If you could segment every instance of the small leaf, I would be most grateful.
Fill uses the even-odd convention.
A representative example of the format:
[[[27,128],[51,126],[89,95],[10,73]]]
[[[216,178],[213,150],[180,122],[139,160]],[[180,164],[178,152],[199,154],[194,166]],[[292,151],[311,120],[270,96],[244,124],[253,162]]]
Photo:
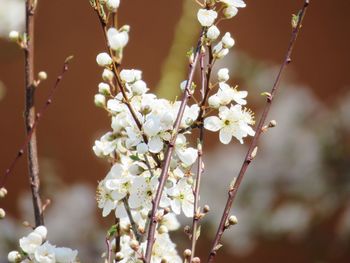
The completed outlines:
[[[118,224],[115,224],[114,226],[113,224],[107,232],[107,236],[110,237],[114,236],[117,231],[117,228]]]
[[[201,227],[200,225],[197,229],[195,237],[196,242],[200,236],[201,232]]]
[[[262,91],[261,96],[264,96],[271,97],[271,94],[268,92],[263,92]]]
[[[299,16],[294,14],[292,14],[292,18],[291,23],[293,29],[295,29],[297,27],[299,19]]]
[[[131,155],[130,158],[134,161],[140,161],[140,159],[137,154],[135,155]]]

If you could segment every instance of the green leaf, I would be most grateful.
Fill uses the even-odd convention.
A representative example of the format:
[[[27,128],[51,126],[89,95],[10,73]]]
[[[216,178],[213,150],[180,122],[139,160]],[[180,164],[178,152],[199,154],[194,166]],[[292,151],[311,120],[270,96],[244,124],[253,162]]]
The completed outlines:
[[[117,231],[118,224],[115,224],[114,226],[113,224],[107,232],[107,237],[111,237],[114,236]]]
[[[140,159],[137,154],[135,155],[131,155],[130,158],[135,161],[140,161]]]

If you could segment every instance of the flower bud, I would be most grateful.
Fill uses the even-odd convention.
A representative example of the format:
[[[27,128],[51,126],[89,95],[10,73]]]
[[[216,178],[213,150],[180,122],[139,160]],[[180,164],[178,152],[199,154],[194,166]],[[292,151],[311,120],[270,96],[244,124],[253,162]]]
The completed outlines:
[[[103,94],[104,95],[110,95],[110,86],[108,84],[101,82],[100,84],[99,82],[98,89],[99,93]]]
[[[221,101],[219,97],[215,94],[215,95],[210,96],[208,100],[208,103],[211,108],[218,109],[221,105]]]
[[[191,250],[189,249],[185,249],[187,250],[184,250],[183,256],[186,258],[189,258],[192,254]]]
[[[116,12],[116,11],[120,4],[120,0],[107,0],[106,2],[106,6],[108,9],[109,10],[112,12]]]
[[[111,65],[113,61],[109,54],[108,54],[104,52],[99,54],[98,54],[96,58],[96,61],[99,66],[104,67]]]
[[[212,41],[217,39],[219,37],[220,33],[219,29],[214,25],[212,25],[212,26],[208,28],[206,35],[208,39]]]
[[[142,80],[137,80],[136,82],[131,85],[131,89],[134,94],[136,95],[140,95],[144,94],[148,90],[146,82],[145,82]]]
[[[199,257],[194,257],[191,262],[194,263],[200,263],[201,262]]]
[[[3,188],[0,189],[0,198],[4,198],[7,194],[7,189],[3,187]]]
[[[48,77],[46,72],[44,71],[40,71],[38,74],[38,79],[41,81],[48,79],[46,78]]]
[[[238,223],[238,219],[235,217],[237,216],[231,215],[228,220],[229,225],[236,225]]]
[[[223,11],[224,17],[227,19],[229,19],[237,15],[238,11],[239,10],[235,7],[233,6],[230,6],[226,7]]]
[[[221,68],[218,72],[217,74],[219,82],[225,82],[229,80],[229,70],[226,68]]]
[[[120,261],[124,259],[124,256],[122,252],[117,252],[115,257],[116,261]]]
[[[114,73],[110,70],[106,68],[105,68],[102,74],[102,79],[107,82],[108,82],[112,81],[114,77]]]
[[[6,215],[6,213],[4,209],[0,208],[0,219],[4,219]]]
[[[100,94],[96,94],[94,97],[94,102],[97,107],[101,107],[104,108],[106,104],[106,99],[104,95]]]
[[[235,42],[233,38],[232,38],[230,33],[228,32],[223,36],[222,40],[223,46],[224,48],[228,48],[228,49],[234,46]]]
[[[47,231],[46,227],[41,225],[41,226],[36,227],[34,231],[36,233],[40,235],[43,240],[45,240],[47,235]]]
[[[130,248],[134,250],[135,251],[137,251],[139,248],[139,242],[136,240],[131,240],[129,244]]]
[[[268,127],[271,128],[276,127],[277,126],[277,122],[275,120],[271,120],[269,123]]]
[[[210,207],[207,205],[206,204],[203,208],[203,213],[208,213],[210,211]]]
[[[12,263],[20,262],[21,260],[21,256],[19,252],[17,251],[12,251],[8,253],[8,261]]]
[[[14,42],[17,42],[18,41],[20,36],[19,37],[19,32],[17,31],[11,31],[9,34],[9,39]]]
[[[124,25],[118,30],[121,32],[129,32],[130,30],[130,26],[128,25]]]

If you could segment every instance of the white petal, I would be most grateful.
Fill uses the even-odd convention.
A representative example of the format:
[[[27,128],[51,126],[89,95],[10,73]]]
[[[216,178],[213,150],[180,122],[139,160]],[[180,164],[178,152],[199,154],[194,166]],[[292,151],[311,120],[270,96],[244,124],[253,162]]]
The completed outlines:
[[[220,140],[223,144],[229,144],[232,138],[232,131],[227,127],[223,127],[225,128],[221,129],[219,134]]]
[[[209,116],[211,117],[207,117],[204,121],[204,126],[207,130],[214,131],[214,132],[217,131],[222,128],[222,123],[220,119],[216,116]]]
[[[162,139],[158,136],[155,136],[150,139],[148,143],[149,151],[153,153],[159,153],[163,148],[163,143]]]

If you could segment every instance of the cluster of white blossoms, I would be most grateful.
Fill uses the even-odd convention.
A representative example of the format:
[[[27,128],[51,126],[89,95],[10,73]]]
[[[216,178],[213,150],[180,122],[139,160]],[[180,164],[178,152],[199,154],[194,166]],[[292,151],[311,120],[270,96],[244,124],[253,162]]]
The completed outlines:
[[[103,68],[102,81],[98,86],[98,92],[95,96],[95,104],[105,110],[111,118],[111,130],[95,141],[93,148],[95,154],[110,161],[112,167],[105,178],[99,182],[97,189],[97,202],[104,218],[112,212],[129,231],[124,231],[120,242],[121,250],[117,253],[120,262],[138,262],[145,251],[147,240],[136,237],[145,236],[150,222],[150,213],[158,186],[166,151],[174,135],[173,128],[178,116],[181,101],[171,101],[159,98],[154,94],[150,93],[147,84],[142,78],[142,71],[135,69],[123,69],[119,72],[116,68],[123,50],[129,39],[129,25],[119,29],[111,27],[107,31],[107,42],[113,53],[101,53],[96,56],[97,64]],[[198,152],[197,147],[191,147],[188,138],[192,130],[201,125],[211,131],[220,131],[220,141],[226,145],[234,137],[243,144],[243,137],[255,135],[251,127],[254,123],[252,112],[245,108],[247,93],[229,85],[229,69],[222,68],[217,72],[218,82],[210,89],[215,92],[209,97],[206,107],[212,112],[218,112],[218,116],[200,116],[201,110],[199,104],[186,105],[174,146],[174,153],[171,157],[168,177],[161,198],[157,218],[156,240],[152,253],[152,262],[181,262],[174,245],[171,241],[168,232],[179,228],[176,215],[183,214],[187,217],[193,217],[194,209],[194,182],[192,167],[197,160]],[[238,8],[246,7],[242,0],[221,0],[212,7],[198,10],[198,20],[204,29],[203,45],[213,45],[212,52],[215,59],[223,58],[236,43],[228,32],[219,41],[220,32],[214,21],[220,16],[214,9],[223,10],[223,18],[230,18],[237,14]],[[181,91],[185,91],[187,80],[180,84]],[[196,86],[193,82],[189,90],[194,92]],[[205,123],[198,123],[201,119]]]
[[[47,229],[43,226],[39,226],[26,236],[19,240],[20,250],[18,251],[11,251],[8,255],[8,261],[18,263],[16,262],[31,263],[78,263],[79,261],[77,257],[78,252],[69,248],[61,247],[57,247],[49,243],[46,239],[47,233]]]

